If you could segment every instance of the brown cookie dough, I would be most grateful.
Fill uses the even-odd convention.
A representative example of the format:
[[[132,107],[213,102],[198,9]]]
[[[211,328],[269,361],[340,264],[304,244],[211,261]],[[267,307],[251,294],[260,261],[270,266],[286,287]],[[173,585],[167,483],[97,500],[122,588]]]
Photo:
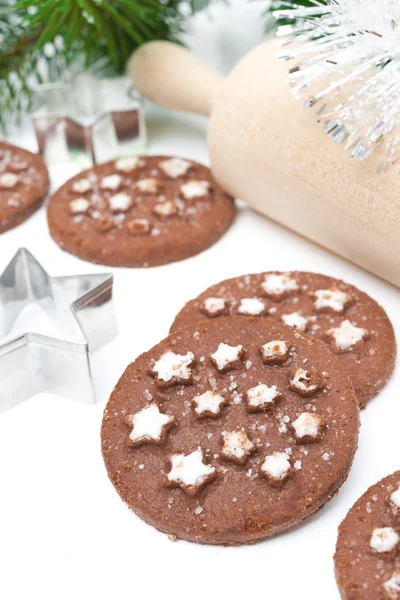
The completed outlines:
[[[340,367],[336,358],[320,344],[273,320],[236,317],[208,321],[177,331],[128,366],[113,392],[105,410],[102,428],[102,451],[109,476],[121,497],[138,515],[161,531],[193,542],[219,544],[239,544],[256,542],[292,527],[314,513],[330,499],[347,477],[357,445],[359,424],[359,410],[350,381]],[[265,364],[264,354],[279,353],[286,348],[286,360]]]
[[[144,267],[160,265],[184,259],[200,252],[215,243],[225,232],[232,222],[235,212],[234,202],[215,182],[208,168],[193,161],[163,156],[144,156],[139,158],[123,158],[97,166],[69,180],[53,195],[48,206],[48,220],[51,235],[61,248],[85,260],[105,265],[129,267]]]
[[[400,470],[370,487],[367,491],[353,506],[339,528],[335,559],[335,568],[337,581],[342,599],[347,600],[400,600]]]
[[[396,343],[393,328],[384,310],[370,297],[353,286],[336,279],[319,274],[303,272],[280,273],[271,272],[243,276],[227,280],[212,286],[193,300],[187,303],[177,316],[172,326],[171,331],[183,326],[190,325],[201,320],[209,320],[222,315],[249,315],[272,318],[290,325],[320,341],[336,355],[341,365],[351,380],[361,408],[385,386],[394,368],[396,352]]]
[[[41,205],[47,193],[49,185],[48,169],[40,156],[23,149],[0,141],[0,234],[17,226],[33,214]]]

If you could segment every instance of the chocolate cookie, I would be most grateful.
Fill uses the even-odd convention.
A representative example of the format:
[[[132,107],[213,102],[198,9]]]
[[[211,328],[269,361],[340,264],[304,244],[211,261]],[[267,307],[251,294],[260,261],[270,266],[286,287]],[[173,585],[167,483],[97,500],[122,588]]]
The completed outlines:
[[[235,214],[234,202],[215,182],[208,168],[192,161],[164,156],[148,156],[139,158],[124,158],[97,166],[71,179],[52,196],[48,208],[48,219],[51,235],[63,249],[85,260],[110,266],[139,267],[155,266],[184,259],[200,252],[215,243],[229,227]]]
[[[0,234],[15,227],[24,221],[40,207],[47,193],[49,185],[49,178],[47,168],[41,157],[28,151],[6,143],[0,142]]]
[[[239,544],[255,542],[292,527],[322,507],[333,495],[346,478],[357,446],[359,422],[359,411],[351,384],[335,357],[320,344],[273,320],[237,317],[207,321],[175,332],[128,366],[113,392],[105,410],[102,428],[102,451],[109,476],[121,497],[138,515],[161,531],[193,542],[218,544]]]
[[[335,557],[336,576],[342,599],[347,600],[400,600],[400,470],[370,487],[367,491],[353,506],[340,526]]]
[[[353,286],[336,279],[318,274],[303,272],[280,273],[272,272],[242,276],[227,280],[212,286],[193,300],[187,303],[177,316],[172,326],[171,331],[183,326],[225,315],[247,315],[273,318],[295,328],[320,341],[336,355],[342,367],[351,379],[361,408],[384,387],[394,368],[396,352],[396,343],[393,328],[384,310],[370,297]]]

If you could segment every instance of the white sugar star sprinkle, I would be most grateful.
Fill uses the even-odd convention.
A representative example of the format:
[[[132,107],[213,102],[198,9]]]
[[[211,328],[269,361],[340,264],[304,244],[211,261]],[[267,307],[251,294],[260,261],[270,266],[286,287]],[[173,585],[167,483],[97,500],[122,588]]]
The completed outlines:
[[[116,161],[115,164],[116,169],[120,171],[129,172],[135,169],[138,165],[140,161],[141,160],[136,157],[128,157],[124,158],[121,158]]]
[[[203,196],[207,194],[209,189],[210,185],[208,181],[199,181],[191,180],[186,183],[181,185],[181,191],[184,197],[189,200],[194,198]]]
[[[133,235],[138,235],[142,234],[149,233],[151,228],[149,221],[146,219],[137,218],[129,221],[127,224],[128,231]]]
[[[347,304],[350,300],[350,296],[344,292],[338,289],[324,289],[315,291],[315,300],[314,305],[317,310],[322,310],[326,308],[329,308],[336,312],[342,312]]]
[[[310,395],[315,392],[318,388],[318,381],[315,374],[311,373],[303,368],[296,369],[290,382],[290,388],[298,392],[303,395]]]
[[[137,444],[150,441],[161,442],[167,426],[172,424],[175,419],[171,416],[161,413],[158,407],[155,403],[150,403],[140,411],[130,417],[130,420],[133,428],[129,438],[133,444]]]
[[[393,528],[389,527],[382,528],[377,528],[373,530],[370,541],[370,547],[377,552],[380,553],[390,552],[392,550],[397,546],[400,539],[398,534]]]
[[[210,316],[216,316],[222,312],[226,309],[226,301],[222,298],[212,297],[205,299],[203,306],[204,311]]]
[[[252,316],[260,315],[264,311],[265,307],[264,303],[260,299],[256,298],[243,298],[240,303],[238,310],[238,314],[249,315],[254,315]]]
[[[128,210],[131,205],[131,197],[127,194],[122,192],[112,196],[109,199],[109,203],[111,210],[116,212],[120,211],[124,211]]]
[[[184,355],[177,354],[171,351],[167,351],[161,356],[159,360],[155,362],[152,371],[156,374],[157,378],[160,382],[167,383],[175,381],[180,382],[187,382],[191,380],[192,374],[190,366],[193,362],[194,356],[191,351]]]
[[[0,176],[0,187],[5,188],[12,188],[16,186],[18,182],[19,179],[17,175],[13,173],[6,173]]]
[[[103,178],[101,182],[101,188],[103,189],[116,190],[121,185],[122,179],[120,175],[116,174],[112,174]]]
[[[29,166],[28,162],[16,159],[12,162],[12,164],[11,165],[14,170],[21,171],[25,170],[29,168]]]
[[[265,460],[261,466],[261,470],[264,475],[268,478],[271,483],[276,483],[284,481],[288,475],[291,467],[288,457],[286,453],[279,452],[275,452],[270,455],[266,456]]]
[[[264,291],[270,296],[280,298],[288,292],[295,291],[299,289],[299,287],[295,278],[291,277],[289,273],[283,273],[281,274],[270,274],[266,275],[264,281],[261,285]]]
[[[342,321],[339,327],[330,329],[327,333],[333,338],[338,349],[343,351],[350,350],[353,346],[361,341],[367,335],[367,331],[364,329],[353,325],[348,319]]]
[[[264,361],[268,363],[269,362],[284,360],[287,356],[288,352],[288,348],[286,342],[281,340],[275,340],[264,344],[261,348],[261,353]]]
[[[87,199],[83,198],[78,198],[74,200],[73,200],[69,203],[70,209],[71,212],[75,214],[82,213],[86,212],[88,209],[90,205],[90,203]]]
[[[393,600],[398,600],[400,597],[400,570],[395,570],[392,575],[390,579],[383,583],[383,588],[387,595],[388,599]]]
[[[282,315],[282,321],[287,325],[295,328],[303,332],[306,330],[308,319],[300,314],[299,312],[292,312],[294,313],[286,314]]]
[[[185,174],[191,165],[191,163],[187,161],[180,158],[172,158],[161,162],[160,165],[161,169],[170,177],[175,179]]]
[[[292,423],[293,428],[295,432],[295,436],[297,441],[311,441],[319,439],[323,425],[323,421],[319,415],[312,413],[304,412],[294,421]]]
[[[220,343],[218,347],[217,351],[212,354],[211,357],[217,367],[217,369],[221,371],[232,367],[241,357],[243,353],[243,345],[231,346],[224,343]]]
[[[82,178],[74,183],[71,189],[75,192],[83,194],[84,193],[88,191],[92,188],[92,186],[89,180],[85,178]]]
[[[171,216],[178,213],[178,208],[177,206],[173,201],[167,200],[156,205],[153,210],[154,213],[162,217],[166,217]]]
[[[200,488],[213,478],[215,471],[215,467],[203,463],[203,453],[201,448],[187,455],[179,454],[171,456],[171,469],[167,476],[168,482],[179,485],[185,491],[194,496]]]
[[[195,410],[196,414],[200,416],[216,416],[221,413],[221,409],[225,401],[224,397],[212,391],[207,391],[201,395],[197,396],[193,398],[193,402],[195,405]]]
[[[247,391],[247,404],[249,409],[258,410],[263,409],[269,407],[274,404],[274,403],[279,396],[280,395],[275,385],[270,387],[264,384],[260,384],[252,388]]]
[[[147,193],[154,193],[157,191],[158,187],[158,183],[157,179],[153,178],[146,178],[140,180],[136,183],[136,187],[142,192]]]
[[[390,501],[395,508],[400,508],[400,487],[398,487],[398,489],[393,492],[392,493],[390,496]]]
[[[221,453],[224,458],[243,464],[247,459],[250,454],[254,451],[255,447],[254,443],[249,439],[245,430],[242,429],[238,431],[228,431],[223,433],[223,438],[224,444]]]

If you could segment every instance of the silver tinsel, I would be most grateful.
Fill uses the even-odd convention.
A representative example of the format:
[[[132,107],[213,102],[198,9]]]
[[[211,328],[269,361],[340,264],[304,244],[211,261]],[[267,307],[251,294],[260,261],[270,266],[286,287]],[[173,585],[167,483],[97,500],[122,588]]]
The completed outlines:
[[[386,170],[400,158],[400,0],[311,0],[315,6],[306,7],[287,2],[273,2],[275,18],[294,19],[294,24],[279,27],[277,36],[284,36],[282,43],[284,50],[280,57],[294,63],[289,72],[288,78],[292,91],[297,98],[306,96],[305,105],[309,107],[317,106],[319,120],[335,141],[344,143],[353,158],[360,160],[367,158],[377,146],[385,146],[385,158],[380,164],[377,171]]]

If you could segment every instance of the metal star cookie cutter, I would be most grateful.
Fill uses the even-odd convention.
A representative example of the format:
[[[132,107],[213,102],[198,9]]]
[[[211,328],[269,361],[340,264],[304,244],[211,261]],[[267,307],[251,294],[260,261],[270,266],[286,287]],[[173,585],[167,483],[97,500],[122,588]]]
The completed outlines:
[[[51,277],[27,249],[20,248],[0,277],[0,412],[13,407],[39,392],[49,392],[88,404],[96,403],[91,375],[90,355],[112,340],[118,333],[112,294],[113,274],[107,273]],[[36,304],[47,314],[65,338],[50,337],[39,333],[29,332],[1,341],[11,330],[22,310],[32,304]]]

